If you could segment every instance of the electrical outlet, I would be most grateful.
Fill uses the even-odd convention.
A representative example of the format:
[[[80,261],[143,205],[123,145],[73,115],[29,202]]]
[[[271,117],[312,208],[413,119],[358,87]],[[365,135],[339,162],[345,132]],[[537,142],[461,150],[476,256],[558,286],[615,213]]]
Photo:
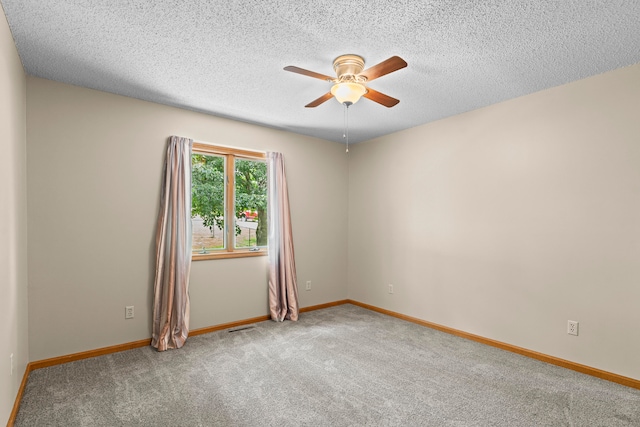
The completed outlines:
[[[12,352],[10,355],[10,370],[11,376],[13,375],[14,367],[13,360],[13,356],[14,356]]]
[[[389,294],[393,294],[394,292],[394,285],[392,284],[388,284],[388,292]]]
[[[134,306],[126,306],[125,309],[125,319],[130,319],[134,318]]]
[[[311,290],[311,281],[306,281],[306,290],[309,291]]]
[[[577,336],[578,334],[578,330],[579,322],[570,320],[568,320],[567,328],[567,332],[568,334]]]

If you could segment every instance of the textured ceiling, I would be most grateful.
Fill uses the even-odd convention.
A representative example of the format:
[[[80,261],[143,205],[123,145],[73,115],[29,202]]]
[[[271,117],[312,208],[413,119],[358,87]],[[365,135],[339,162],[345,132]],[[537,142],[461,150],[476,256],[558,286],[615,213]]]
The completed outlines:
[[[333,76],[332,61],[339,55],[353,53],[365,57],[365,69],[396,54],[408,62],[408,67],[369,83],[372,88],[401,100],[399,105],[389,109],[364,98],[349,109],[350,142],[362,141],[628,65],[640,62],[640,0],[432,0],[428,1],[390,0],[314,0],[306,1],[264,0],[242,1],[180,0],[1,0],[26,72],[30,75],[342,142],[343,107],[333,99],[313,109],[303,106],[330,90],[330,83],[282,70],[289,64]]]

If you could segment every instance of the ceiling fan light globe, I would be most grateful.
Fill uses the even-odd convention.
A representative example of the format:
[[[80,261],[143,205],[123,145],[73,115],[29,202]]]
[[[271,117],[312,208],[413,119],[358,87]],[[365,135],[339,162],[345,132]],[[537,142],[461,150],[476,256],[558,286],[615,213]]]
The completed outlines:
[[[338,102],[342,104],[347,103],[354,104],[368,91],[362,84],[350,82],[336,83],[331,89],[331,94],[335,97]]]

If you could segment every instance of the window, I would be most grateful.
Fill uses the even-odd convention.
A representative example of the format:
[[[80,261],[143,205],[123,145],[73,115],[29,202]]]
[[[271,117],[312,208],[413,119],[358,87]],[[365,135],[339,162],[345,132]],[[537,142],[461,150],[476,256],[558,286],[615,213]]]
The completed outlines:
[[[266,155],[262,153],[198,143],[194,143],[192,154],[192,227],[193,231],[192,260],[267,255],[267,174]]]

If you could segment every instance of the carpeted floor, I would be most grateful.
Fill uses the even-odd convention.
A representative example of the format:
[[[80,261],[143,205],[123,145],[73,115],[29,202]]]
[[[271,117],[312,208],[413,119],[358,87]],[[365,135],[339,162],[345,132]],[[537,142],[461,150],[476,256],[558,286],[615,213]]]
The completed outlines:
[[[581,374],[433,330],[351,305],[343,305],[302,314],[298,322],[263,322],[250,329],[234,332],[224,331],[190,338],[183,349],[159,353],[148,347],[37,370],[30,374],[15,426],[419,426],[640,426],[640,391]]]

